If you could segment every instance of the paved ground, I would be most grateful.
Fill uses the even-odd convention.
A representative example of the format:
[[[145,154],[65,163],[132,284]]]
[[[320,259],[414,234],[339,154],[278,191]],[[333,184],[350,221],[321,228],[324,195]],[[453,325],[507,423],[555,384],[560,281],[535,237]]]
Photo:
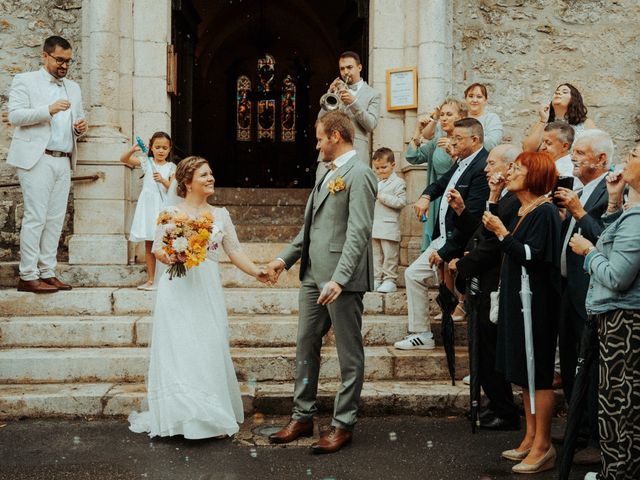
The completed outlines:
[[[130,433],[125,420],[31,420],[0,422],[0,479],[25,480],[89,479],[93,480],[150,479],[242,480],[249,479],[355,480],[400,479],[455,480],[524,479],[510,474],[512,463],[498,457],[501,450],[515,446],[520,432],[482,432],[472,436],[467,420],[459,418],[391,417],[362,419],[358,425],[353,444],[337,454],[325,456],[310,455],[306,444],[284,447],[267,446],[263,438],[255,433],[258,429],[270,427],[287,419],[256,417],[247,421],[239,435],[233,440],[188,441],[181,438],[150,439],[145,435]],[[556,473],[548,472],[531,477],[537,480],[556,479]],[[582,479],[588,468],[574,468],[572,479]],[[323,418],[319,422],[325,426],[329,419]]]

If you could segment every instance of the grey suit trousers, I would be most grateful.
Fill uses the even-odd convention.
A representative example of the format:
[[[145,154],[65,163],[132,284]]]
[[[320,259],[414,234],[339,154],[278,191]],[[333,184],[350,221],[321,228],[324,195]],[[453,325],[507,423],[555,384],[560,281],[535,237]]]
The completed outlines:
[[[294,404],[292,418],[299,421],[310,421],[318,409],[316,402],[320,364],[320,354],[323,337],[333,325],[341,376],[341,383],[335,399],[332,425],[341,428],[351,430],[356,422],[359,401],[364,379],[364,352],[361,334],[364,292],[342,292],[334,302],[325,306],[316,303],[322,289],[314,280],[310,265],[301,283],[299,294],[299,318],[297,339],[295,383],[293,400]]]

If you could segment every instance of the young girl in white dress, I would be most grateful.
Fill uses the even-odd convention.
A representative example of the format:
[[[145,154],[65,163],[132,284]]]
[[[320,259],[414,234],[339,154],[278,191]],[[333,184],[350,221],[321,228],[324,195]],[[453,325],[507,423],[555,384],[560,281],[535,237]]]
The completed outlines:
[[[163,208],[162,216],[170,219],[164,224],[158,225],[153,251],[158,260],[167,265],[175,264],[175,257],[168,255],[162,248],[164,234],[175,227],[169,217],[179,215],[197,219],[207,212],[213,215],[213,227],[208,243],[206,260],[187,271],[185,276],[170,279],[167,271],[161,275],[157,285],[157,297],[154,309],[149,370],[147,384],[148,411],[130,413],[130,430],[138,433],[147,432],[151,437],[181,435],[188,439],[197,439],[232,435],[239,430],[238,423],[243,422],[243,406],[229,348],[228,321],[218,262],[221,246],[235,266],[264,283],[273,278],[274,273],[259,269],[242,250],[228,212],[225,208],[214,208],[207,203],[207,198],[214,192],[214,177],[206,159],[198,157],[187,157],[178,164],[175,178],[179,200],[177,206]]]
[[[130,232],[129,240],[133,242],[145,241],[145,259],[147,270],[147,281],[137,288],[143,290],[152,290],[155,272],[155,258],[151,251],[155,233],[157,217],[164,204],[168,188],[174,176],[176,169],[176,165],[169,160],[172,147],[171,137],[165,132],[155,132],[149,141],[148,156],[139,156],[135,154],[141,150],[137,143],[121,156],[120,161],[131,167],[141,167],[144,173],[143,187],[139,196]]]

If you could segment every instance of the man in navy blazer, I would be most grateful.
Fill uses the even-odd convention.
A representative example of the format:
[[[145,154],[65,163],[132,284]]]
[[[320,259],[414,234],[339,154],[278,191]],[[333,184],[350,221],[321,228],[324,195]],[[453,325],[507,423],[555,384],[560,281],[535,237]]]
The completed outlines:
[[[561,372],[566,401],[569,402],[572,393],[577,360],[581,338],[587,318],[585,303],[589,282],[589,276],[583,269],[584,258],[574,253],[567,243],[574,233],[580,233],[595,244],[604,228],[601,217],[607,208],[608,198],[606,179],[614,149],[613,141],[607,132],[593,129],[587,130],[575,141],[571,158],[573,163],[573,174],[585,187],[578,191],[563,188],[559,188],[555,195],[559,205],[567,210],[567,216],[563,223],[562,235],[563,245],[560,262],[564,288],[561,321],[559,327],[559,344]],[[586,419],[583,431],[588,434],[588,448],[576,453],[575,462],[585,464],[600,463],[598,436],[597,415],[598,377],[597,362],[593,362],[589,371],[589,381],[587,393]]]
[[[430,328],[427,288],[436,275],[432,267],[462,256],[470,235],[460,230],[455,224],[454,218],[456,214],[444,198],[440,205],[431,244],[405,271],[405,276],[408,310],[408,325],[409,335],[394,344],[397,349],[429,349],[435,346]],[[449,171],[438,180],[428,186],[414,206],[418,218],[428,214],[430,201],[447,194],[453,188],[459,192],[470,214],[480,220],[490,192],[484,171],[488,154],[483,145],[484,135],[481,123],[472,117],[455,121],[451,144],[453,151],[453,157],[457,159]]]

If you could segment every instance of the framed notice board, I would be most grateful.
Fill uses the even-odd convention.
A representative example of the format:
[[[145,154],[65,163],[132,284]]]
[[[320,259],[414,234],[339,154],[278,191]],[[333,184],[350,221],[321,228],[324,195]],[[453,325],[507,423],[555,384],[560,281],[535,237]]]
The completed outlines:
[[[416,67],[400,67],[386,70],[387,102],[387,111],[410,109],[417,109],[418,104],[417,93],[417,71]]]

